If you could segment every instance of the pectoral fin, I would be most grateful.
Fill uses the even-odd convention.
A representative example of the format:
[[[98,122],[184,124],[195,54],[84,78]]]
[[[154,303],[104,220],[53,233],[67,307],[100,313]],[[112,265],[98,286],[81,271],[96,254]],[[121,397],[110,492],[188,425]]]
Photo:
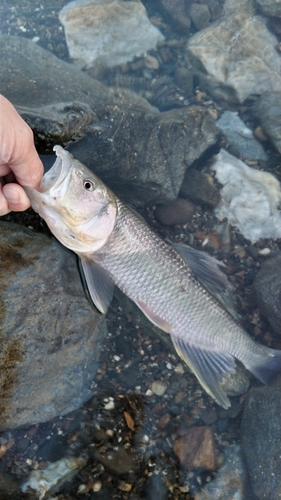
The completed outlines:
[[[223,389],[221,384],[227,375],[233,375],[236,370],[236,366],[235,359],[230,355],[225,353],[205,350],[196,346],[187,344],[183,340],[171,335],[172,340],[175,348],[180,357],[185,361],[197,378],[202,386],[211,397],[221,406],[226,409],[230,406],[230,401]]]
[[[80,262],[84,279],[85,284],[90,297],[94,304],[101,313],[105,314],[112,299],[113,295],[114,287],[114,283],[110,275],[100,266],[92,260],[80,254]]]
[[[134,300],[136,304],[150,321],[156,326],[167,333],[171,333],[172,331],[172,327],[166,322],[154,311],[143,301],[141,299],[137,299],[135,300]]]
[[[229,285],[226,275],[220,270],[218,266],[225,267],[225,264],[221,262],[204,252],[196,250],[184,244],[173,244],[173,246],[186,262],[197,278],[203,286],[210,290],[211,293],[216,293],[225,291]]]

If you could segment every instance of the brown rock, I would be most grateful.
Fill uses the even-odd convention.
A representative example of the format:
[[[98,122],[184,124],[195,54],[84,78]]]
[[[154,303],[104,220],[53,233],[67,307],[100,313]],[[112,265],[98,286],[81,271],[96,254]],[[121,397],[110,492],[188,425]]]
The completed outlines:
[[[177,198],[168,204],[158,205],[155,211],[155,218],[162,224],[169,225],[169,226],[177,224],[184,224],[190,221],[194,213],[195,208],[193,203],[187,200],[181,198]]]
[[[197,170],[193,169],[188,169],[185,174],[184,180],[181,187],[180,191],[182,196],[190,198],[197,203],[203,203],[213,207],[217,206],[221,200],[221,196],[219,190],[212,185],[211,178],[207,175]]]
[[[183,466],[191,470],[200,468],[206,470],[213,471],[216,467],[216,457],[212,429],[206,426],[202,426],[190,428],[184,436],[174,442],[174,452]]]

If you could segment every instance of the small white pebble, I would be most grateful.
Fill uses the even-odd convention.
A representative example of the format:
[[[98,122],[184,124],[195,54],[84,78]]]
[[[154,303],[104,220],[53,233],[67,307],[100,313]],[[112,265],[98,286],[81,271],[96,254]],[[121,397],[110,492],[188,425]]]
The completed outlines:
[[[167,385],[161,381],[154,381],[151,386],[151,388],[154,394],[158,395],[156,396],[161,396],[165,393],[167,389]]]
[[[109,402],[105,404],[104,409],[107,410],[113,410],[115,408],[115,404],[114,401],[109,401]]]
[[[147,396],[152,396],[153,394],[152,390],[148,389],[145,394]]]
[[[119,357],[121,356],[116,355],[114,355],[114,360],[118,362],[118,360],[119,362],[121,358]]]
[[[172,369],[172,367],[171,363],[167,363],[166,366],[167,369],[170,370]]]
[[[272,251],[268,248],[263,248],[265,249],[259,250],[259,255],[264,256],[268,256],[271,252]]]
[[[77,494],[86,493],[88,492],[88,488],[86,484],[82,484],[78,487]]]
[[[97,481],[93,484],[92,488],[93,492],[99,492],[101,490],[102,486],[102,485],[101,481]]]
[[[178,363],[177,366],[176,366],[174,371],[177,373],[182,374],[184,374],[184,369],[182,364],[180,363]]]

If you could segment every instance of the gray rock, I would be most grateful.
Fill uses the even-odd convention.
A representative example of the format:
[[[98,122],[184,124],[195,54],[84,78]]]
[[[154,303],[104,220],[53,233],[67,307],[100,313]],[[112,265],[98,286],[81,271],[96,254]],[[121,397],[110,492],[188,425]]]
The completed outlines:
[[[65,147],[67,140],[83,137],[68,147],[77,158],[95,171],[117,194],[130,203],[143,204],[153,201],[165,203],[177,197],[186,169],[197,158],[210,146],[216,142],[218,133],[213,119],[207,110],[199,106],[177,109],[161,113],[144,99],[129,91],[106,87],[70,64],[64,62],[26,38],[1,35],[0,40],[0,91],[18,107],[33,129],[41,150],[58,142]]]
[[[264,132],[275,147],[281,154],[281,91],[274,92],[267,92],[262,95],[255,104],[254,111],[258,118]]]
[[[195,494],[194,500],[228,500],[232,499],[239,500],[243,500],[245,491],[246,473],[244,462],[241,451],[240,446],[236,445],[229,445],[224,450],[224,462],[218,471],[217,471],[215,479],[205,486],[201,492]]]
[[[217,128],[222,132],[226,139],[228,144],[228,149],[230,153],[242,159],[261,160],[267,160],[267,156],[262,146],[254,137],[252,130],[248,128],[236,113],[231,111],[225,111],[216,123]]]
[[[197,30],[201,30],[207,27],[211,18],[211,15],[208,6],[205,4],[191,3],[189,10],[189,12],[191,19]]]
[[[253,291],[254,291],[258,307],[261,313],[268,321],[275,332],[280,334],[281,328],[281,310],[280,306],[281,302],[281,254],[277,255],[277,256],[270,258],[263,263],[261,269],[257,274],[253,284]]]
[[[104,334],[105,324],[104,319],[90,304],[85,296],[78,270],[75,256],[61,247],[55,240],[43,235],[34,233],[24,227],[1,221],[0,226],[0,385],[1,390],[0,407],[1,420],[0,430],[9,429],[44,422],[78,408],[91,396],[91,385],[97,370],[99,345]]]
[[[281,0],[256,0],[256,1],[260,8],[262,12],[266,15],[274,17],[281,18]]]
[[[281,59],[275,48],[278,42],[276,37],[267,29],[265,22],[261,17],[254,15],[254,8],[251,0],[241,0],[233,3],[233,0],[226,0],[224,7],[224,16],[190,38],[187,44],[186,51],[187,64],[191,64],[198,75],[201,87],[206,89],[211,95],[219,98],[241,103],[251,95],[260,95],[267,91],[281,91]]]
[[[281,386],[281,376],[279,376],[275,383],[269,387],[251,388],[247,397],[244,410],[241,429],[242,449],[246,458],[247,465],[250,481],[255,498],[269,500],[279,500],[281,496],[281,473],[280,460],[281,438],[281,400],[280,396]]]
[[[175,24],[177,28],[184,31],[189,30],[191,23],[188,13],[186,4],[186,0],[159,0],[160,4],[163,8],[169,15],[169,19]]]
[[[221,201],[221,196],[219,190],[212,185],[211,178],[207,175],[197,170],[193,169],[190,169],[186,172],[182,186],[180,191],[182,196],[187,197],[198,203],[206,204],[212,207],[216,207]]]

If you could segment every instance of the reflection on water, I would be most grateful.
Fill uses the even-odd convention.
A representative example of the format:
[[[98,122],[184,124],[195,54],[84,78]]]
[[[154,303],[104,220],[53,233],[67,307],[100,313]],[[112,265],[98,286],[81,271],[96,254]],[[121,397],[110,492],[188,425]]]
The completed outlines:
[[[219,225],[213,211],[219,192],[210,197],[211,190],[218,187],[208,169],[211,156],[221,145],[256,169],[262,168],[280,178],[281,131],[273,109],[280,107],[281,77],[278,47],[278,12],[268,12],[261,0],[256,7],[249,1],[242,2],[234,14],[230,1],[182,2],[159,0],[155,2],[143,1],[150,21],[165,37],[165,41],[145,54],[116,66],[107,67],[102,59],[88,65],[80,59],[69,81],[59,64],[55,84],[50,62],[35,52],[25,72],[14,67],[3,71],[3,66],[13,60],[6,57],[7,41],[1,47],[0,90],[14,102],[32,127],[41,153],[50,153],[55,141],[65,146],[68,141],[82,137],[93,144],[81,153],[94,158],[93,167],[106,171],[116,160],[118,180],[113,180],[113,186],[120,189],[120,177],[126,188],[125,196],[143,207],[147,200],[168,202],[179,189],[187,166],[195,167],[199,180],[191,190],[191,177],[186,178],[180,194],[190,202],[185,222],[177,223],[177,207],[172,226],[165,216],[155,218],[154,204],[142,209],[142,214],[162,237],[177,242],[184,242],[215,255],[226,263],[226,271],[234,289],[243,325],[258,341],[280,350],[280,317],[278,303],[281,286],[279,259],[281,240],[262,240],[252,243],[224,221]],[[50,463],[56,462],[56,473],[51,477],[52,498],[66,500],[91,498],[141,500],[255,498],[278,498],[281,481],[278,463],[281,442],[274,438],[280,431],[278,381],[272,387],[251,389],[251,396],[245,406],[246,395],[231,398],[231,407],[225,411],[211,400],[175,353],[169,340],[157,337],[154,330],[121,294],[117,294],[108,313],[108,334],[103,342],[96,376],[92,383],[92,398],[79,409],[50,421],[0,433],[0,498],[45,498],[44,485],[32,482],[37,494],[28,489],[25,495],[16,486],[26,481],[32,471],[43,471],[40,477],[48,475]],[[71,64],[63,29],[57,14],[68,1],[4,0],[0,7],[0,33],[28,39]],[[229,133],[230,123],[225,124],[220,137],[213,123],[226,110],[238,113],[245,125],[241,145],[238,132]],[[47,232],[36,216],[30,211],[24,214],[10,214],[4,218]],[[104,84],[134,91],[139,97],[117,91],[111,93],[97,82],[85,80],[86,74]],[[269,282],[260,274],[257,282],[256,276],[265,259],[273,254],[277,260],[265,270]],[[256,149],[253,141],[245,154],[245,138],[249,137],[249,128],[255,131]],[[3,314],[4,288],[0,273],[0,320]],[[77,466],[75,476],[71,477],[71,459],[81,460]],[[214,53],[212,36],[216,36],[218,52]],[[142,167],[147,175],[135,181]],[[28,88],[20,91],[21,98],[16,99],[23,81]],[[47,92],[36,92],[43,81]],[[30,46],[22,44],[26,60]],[[220,25],[219,37],[211,31]],[[256,51],[253,58],[248,52],[249,46]],[[32,67],[36,67],[37,75],[30,77]],[[159,164],[165,174],[160,181]],[[240,441],[247,461],[242,458]],[[267,54],[266,64],[260,54]],[[253,379],[250,386],[260,386]],[[232,50],[223,51],[230,43]],[[59,483],[59,493],[54,492]]]

